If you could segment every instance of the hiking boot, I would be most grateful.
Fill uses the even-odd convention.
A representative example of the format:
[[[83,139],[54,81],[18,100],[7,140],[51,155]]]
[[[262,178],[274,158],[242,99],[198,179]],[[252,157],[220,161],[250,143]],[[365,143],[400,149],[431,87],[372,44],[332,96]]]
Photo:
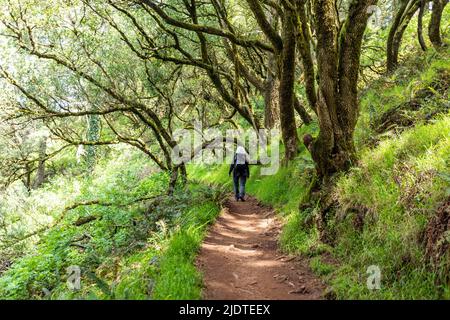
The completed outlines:
[[[245,198],[244,197],[240,197],[240,200],[243,202],[245,202]]]

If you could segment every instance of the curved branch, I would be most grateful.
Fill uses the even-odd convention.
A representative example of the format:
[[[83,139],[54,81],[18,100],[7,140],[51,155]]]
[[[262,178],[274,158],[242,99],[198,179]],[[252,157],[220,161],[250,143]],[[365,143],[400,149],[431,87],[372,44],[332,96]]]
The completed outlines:
[[[228,39],[236,44],[241,46],[252,47],[257,47],[264,50],[269,51],[273,51],[272,47],[258,40],[250,40],[242,39],[238,37],[234,34],[230,32],[225,31],[209,26],[195,24],[183,22],[175,19],[171,17],[156,3],[150,0],[141,0],[140,2],[145,5],[152,9],[167,23],[173,26],[181,28],[187,30],[209,34],[227,38]]]
[[[267,19],[263,10],[261,6],[257,0],[247,0],[247,2],[256,19],[259,26],[264,33],[272,44],[276,52],[281,52],[283,48],[283,42],[281,37],[275,29],[273,29],[271,25]]]

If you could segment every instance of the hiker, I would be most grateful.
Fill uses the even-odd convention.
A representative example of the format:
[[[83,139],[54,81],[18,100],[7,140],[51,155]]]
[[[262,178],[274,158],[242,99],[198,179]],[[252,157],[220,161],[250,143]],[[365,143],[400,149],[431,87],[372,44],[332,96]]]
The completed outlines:
[[[249,157],[243,146],[238,146],[236,152],[234,156],[233,162],[230,166],[229,175],[233,172],[233,177],[235,197],[236,201],[245,201],[245,185],[247,180],[250,176],[249,163]]]

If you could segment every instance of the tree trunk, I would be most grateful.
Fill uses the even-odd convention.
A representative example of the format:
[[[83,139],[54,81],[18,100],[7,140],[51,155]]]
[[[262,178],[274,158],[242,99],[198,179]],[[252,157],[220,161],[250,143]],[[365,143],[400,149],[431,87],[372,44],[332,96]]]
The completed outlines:
[[[264,85],[264,90],[265,112],[264,116],[265,128],[270,129],[278,126],[280,120],[279,95],[279,81],[276,75],[276,59],[272,54],[269,60],[268,75]]]
[[[320,79],[319,84],[319,94],[316,108],[318,116],[320,130],[319,135],[311,147],[311,154],[316,164],[316,168],[319,176],[323,177],[332,174],[334,165],[334,157],[333,153],[339,152],[335,136],[342,137],[341,130],[338,125],[337,114],[337,104],[338,100],[337,96],[338,44],[338,21],[333,0],[319,0],[315,4],[316,27],[318,40],[317,49],[318,71]]]
[[[32,187],[31,178],[32,171],[30,166],[28,162],[25,166],[25,180],[23,182],[28,192],[31,192]]]
[[[170,177],[168,191],[168,195],[171,196],[173,195],[175,190],[178,179],[179,172],[179,168],[178,167],[174,167],[170,173]]]
[[[316,108],[320,131],[318,137],[312,140],[311,136],[303,137],[315,163],[318,176],[317,185],[321,185],[321,192],[317,193],[314,202],[318,207],[316,222],[320,240],[327,243],[332,243],[333,233],[329,228],[328,221],[333,212],[333,199],[330,195],[330,188],[333,184],[331,178],[334,173],[347,170],[356,160],[356,156],[353,138],[354,131],[358,117],[359,107],[357,93],[357,88],[360,65],[360,59],[362,40],[369,16],[369,6],[376,4],[376,0],[353,0],[350,5],[348,16],[340,27],[335,0],[316,0],[314,4],[315,28],[317,36],[316,54],[318,69],[318,92]]]
[[[37,173],[33,187],[35,188],[39,188],[44,182],[45,178],[45,164],[46,152],[47,146],[46,139],[45,137],[40,141],[39,148],[39,161],[37,171]]]
[[[409,1],[407,0],[402,0],[399,8],[394,19],[393,23],[389,32],[387,43],[386,51],[387,59],[387,72],[390,73],[396,69],[397,65],[396,57],[393,50],[394,45],[394,41],[396,33],[402,22],[403,15],[405,11]]]
[[[357,96],[357,88],[362,40],[369,16],[368,7],[375,4],[376,0],[365,1],[361,0],[354,0],[350,5],[348,17],[340,29],[334,0],[317,0],[314,9],[316,18],[317,42],[317,56],[319,80],[319,92],[317,106],[320,132],[318,138],[312,143],[311,153],[316,165],[318,175],[323,178],[328,177],[336,172],[348,169],[356,159],[353,140],[353,135],[357,120],[359,110]]]
[[[392,61],[393,63],[392,68],[394,68],[389,71],[392,72],[396,68],[398,64],[398,60],[399,52],[403,35],[409,23],[414,15],[420,7],[420,2],[416,1],[416,2],[410,5],[404,12],[402,21],[394,36],[392,47]]]
[[[279,93],[280,122],[282,133],[283,142],[285,146],[285,161],[287,162],[295,157],[298,152],[298,139],[296,131],[295,114],[296,110],[304,123],[311,123],[311,118],[305,109],[299,102],[295,96],[294,90],[295,76],[296,32],[296,21],[295,8],[296,2],[288,2],[282,1],[283,13],[283,32],[282,36],[279,35],[277,26],[270,22],[267,18],[260,0],[247,0],[250,9],[253,13],[258,25],[272,45],[274,54],[277,59],[278,65],[277,74],[280,82]]]
[[[100,138],[100,117],[97,115],[87,115],[87,125],[86,140],[89,142],[98,142]],[[97,146],[90,145],[85,148],[87,149],[86,156],[86,169],[88,175],[94,171],[97,160]],[[94,111],[98,108],[93,105],[92,110]]]
[[[283,142],[285,147],[285,161],[287,162],[295,158],[298,153],[298,139],[296,127],[294,108],[295,95],[294,91],[295,75],[295,61],[296,43],[295,26],[294,21],[295,17],[294,12],[290,9],[286,7],[285,12],[283,31],[283,48],[281,56],[281,71],[279,95],[280,118]]]
[[[305,88],[307,98],[310,106],[313,111],[316,112],[317,95],[316,94],[315,77],[314,64],[311,52],[311,37],[309,28],[307,24],[307,18],[305,6],[305,2],[306,1],[302,0],[299,4],[297,8],[299,19],[298,33],[299,35],[298,48],[302,62]]]
[[[427,48],[423,35],[423,16],[425,12],[425,8],[427,1],[428,0],[420,0],[420,9],[418,17],[418,23],[417,30],[419,43],[421,47],[422,50],[426,52]]]
[[[302,119],[303,123],[307,125],[311,123],[312,121],[312,119],[308,112],[307,112],[305,108],[300,102],[298,98],[297,98],[294,93],[294,107],[295,111],[299,114],[301,119]]]
[[[186,166],[184,163],[180,165],[180,171],[182,180],[182,184],[185,185],[186,185],[188,181],[187,174]]]
[[[440,32],[440,27],[442,16],[443,11],[447,3],[447,0],[433,0],[433,6],[431,18],[429,25],[429,29],[428,31],[430,40],[434,47],[438,48],[442,46],[443,44]]]

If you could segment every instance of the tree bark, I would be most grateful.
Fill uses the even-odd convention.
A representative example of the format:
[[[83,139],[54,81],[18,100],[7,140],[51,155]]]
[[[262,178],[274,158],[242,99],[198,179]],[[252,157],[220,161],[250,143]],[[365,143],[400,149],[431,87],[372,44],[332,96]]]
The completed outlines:
[[[301,59],[303,68],[304,82],[306,94],[309,104],[312,110],[316,112],[317,95],[316,94],[315,77],[314,64],[311,52],[311,36],[309,28],[307,24],[307,18],[305,6],[305,1],[301,0],[297,8],[297,12],[299,19],[299,27],[298,25],[299,33],[298,50],[300,54]]]
[[[312,121],[312,119],[308,112],[306,110],[305,106],[301,104],[299,99],[294,95],[294,107],[295,111],[299,114],[301,119],[302,119],[303,123],[307,125],[311,123]]]
[[[421,47],[422,50],[426,52],[427,48],[423,35],[423,18],[425,11],[425,7],[427,3],[427,0],[420,0],[420,9],[418,17],[418,21],[417,30],[419,43]]]
[[[38,188],[44,183],[45,179],[45,164],[46,154],[47,144],[45,136],[40,142],[39,147],[39,160],[38,164],[37,173],[34,184],[33,188]]]
[[[32,186],[31,178],[32,170],[29,163],[28,162],[25,166],[25,179],[23,182],[28,192],[31,192]]]
[[[401,43],[404,33],[410,22],[412,18],[419,8],[420,6],[420,1],[416,1],[410,5],[404,12],[402,21],[394,36],[391,52],[393,61],[392,69],[390,71],[390,72],[394,71],[398,64],[398,59]]]
[[[429,37],[431,42],[435,48],[440,48],[443,44],[440,31],[440,27],[442,16],[443,11],[448,2],[446,1],[448,0],[433,0],[433,6],[431,18],[429,25]]]
[[[281,56],[281,72],[279,96],[280,117],[282,136],[285,147],[285,163],[295,158],[298,153],[298,137],[297,135],[294,108],[295,95],[294,91],[295,75],[295,61],[296,45],[295,22],[294,23],[295,16],[294,12],[289,8],[285,7],[285,11],[283,31],[283,48]]]
[[[396,57],[393,51],[395,35],[402,22],[403,15],[409,2],[408,0],[401,0],[400,6],[397,12],[390,30],[388,37],[386,50],[387,62],[387,72],[390,73],[396,69],[397,65]]]
[[[186,165],[184,163],[180,165],[180,172],[182,180],[182,184],[185,185],[187,184],[188,180]]]
[[[174,167],[170,173],[170,177],[168,189],[167,195],[171,196],[174,194],[179,175],[179,169],[178,167]]]
[[[277,76],[276,75],[276,59],[272,54],[269,58],[268,73],[264,86],[264,97],[265,105],[264,116],[265,128],[270,129],[278,126],[280,121],[279,95],[279,90],[280,84]]]
[[[318,175],[322,178],[328,177],[339,171],[348,169],[356,159],[353,135],[359,111],[357,95],[357,88],[362,40],[369,16],[368,7],[375,4],[376,0],[365,1],[361,0],[355,0],[350,4],[348,17],[340,29],[334,0],[317,0],[314,7],[317,36],[317,59],[319,79],[319,91],[317,105],[317,112],[320,130],[319,135],[311,146],[311,154],[316,164]]]
[[[279,91],[280,125],[281,125],[283,142],[286,146],[285,153],[285,161],[289,161],[295,157],[298,151],[295,118],[295,111],[297,111],[304,123],[310,123],[312,119],[304,108],[295,97],[294,89],[295,75],[296,29],[296,17],[292,3],[283,2],[284,13],[283,22],[283,33],[281,37],[276,30],[267,18],[259,0],[246,0],[260,28],[272,45],[274,54],[279,63],[277,74],[280,82]]]

